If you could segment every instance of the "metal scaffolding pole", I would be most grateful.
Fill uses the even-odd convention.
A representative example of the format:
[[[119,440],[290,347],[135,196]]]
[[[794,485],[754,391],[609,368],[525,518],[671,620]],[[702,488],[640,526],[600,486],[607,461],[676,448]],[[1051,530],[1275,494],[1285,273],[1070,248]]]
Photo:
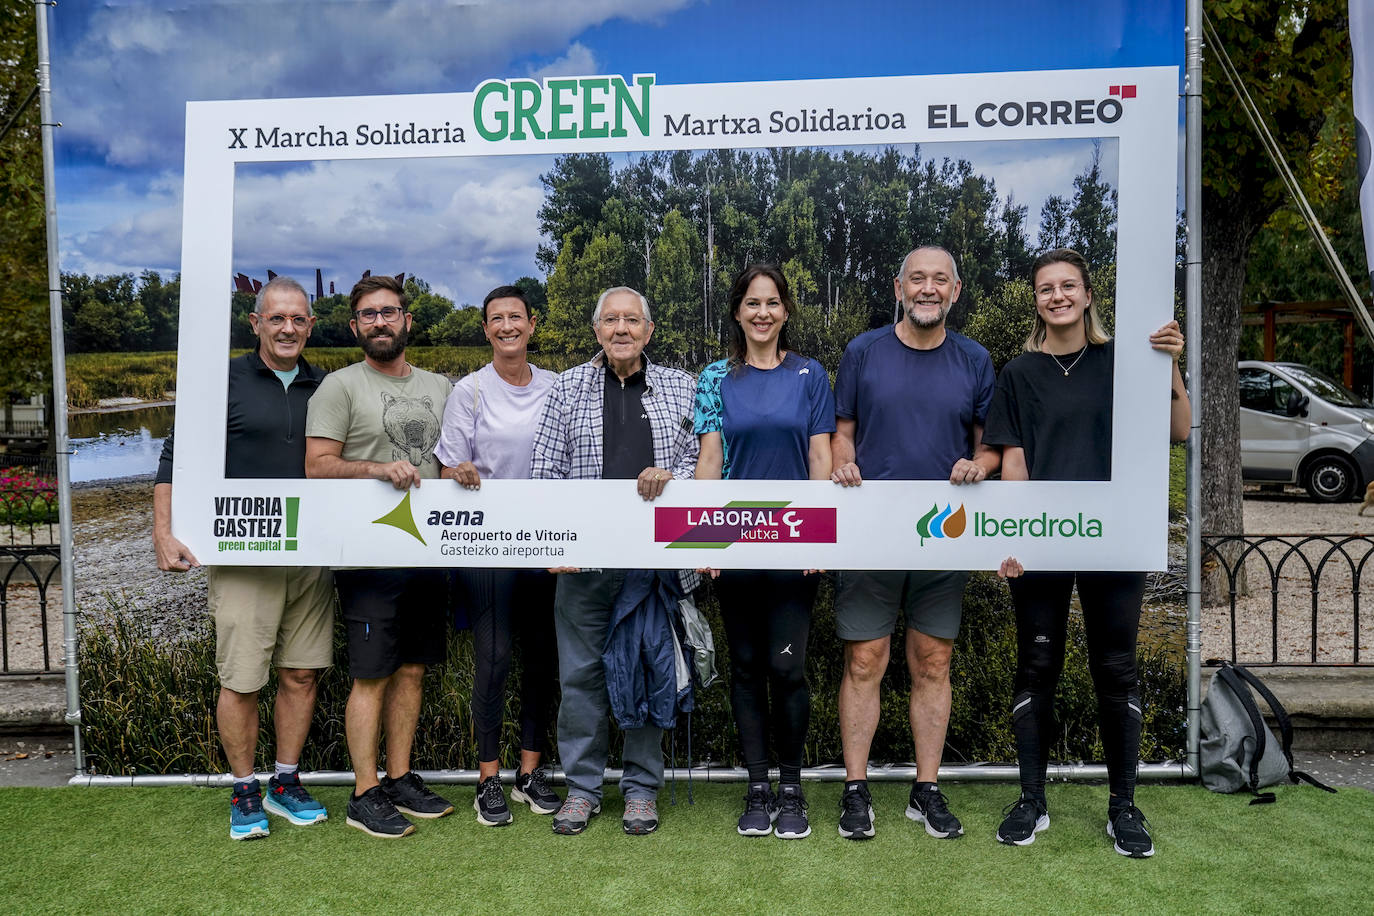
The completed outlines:
[[[64,630],[64,658],[67,707],[65,722],[73,727],[73,742],[76,774],[85,772],[85,752],[82,744],[73,559],[72,515],[64,335],[62,320],[62,293],[58,246],[53,138],[53,128],[58,125],[53,119],[47,14],[50,0],[35,0],[39,92],[44,189],[54,417],[58,487],[60,566]]]
[[[1187,715],[1186,750],[1187,767],[1193,779],[1199,771],[1201,680],[1201,429],[1203,406],[1198,396],[1201,379],[1201,287],[1202,243],[1201,213],[1202,65],[1203,29],[1201,0],[1187,0],[1185,44],[1185,204],[1186,228],[1185,283],[1186,362],[1189,370],[1187,384],[1192,410],[1192,424],[1187,441],[1186,531],[1187,597],[1186,637]]]
[[[230,788],[233,782],[231,774],[203,774],[78,775],[69,780],[70,785],[92,787],[148,787],[193,786],[212,788]],[[953,782],[1018,782],[1019,770],[1015,764],[977,764],[939,767],[939,780]],[[744,767],[665,767],[665,781],[671,782],[748,783],[748,772]],[[1108,776],[1105,764],[1049,764],[1046,777],[1051,781],[1088,780],[1106,780]],[[1196,774],[1182,762],[1140,763],[1138,777],[1141,781],[1171,781],[1196,778]],[[422,770],[417,772],[427,784],[476,785],[480,782],[479,770]],[[910,763],[868,767],[867,779],[878,782],[908,782],[916,778],[916,767]],[[355,783],[352,771],[301,771],[300,776],[303,785],[350,786]],[[809,782],[844,782],[846,775],[843,765],[803,767],[800,778]],[[607,768],[602,778],[606,784],[616,785],[622,777],[622,769]],[[500,777],[508,784],[514,783],[515,769],[503,769]],[[556,783],[565,783],[564,772],[559,768],[550,774]],[[257,774],[264,783],[271,773]],[[779,773],[775,769],[770,774],[775,781]]]

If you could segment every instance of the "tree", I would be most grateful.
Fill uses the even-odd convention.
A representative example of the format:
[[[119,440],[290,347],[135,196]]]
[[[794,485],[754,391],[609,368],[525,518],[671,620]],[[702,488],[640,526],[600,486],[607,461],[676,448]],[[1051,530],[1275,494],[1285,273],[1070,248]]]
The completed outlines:
[[[436,326],[430,330],[428,339],[431,344],[450,346],[476,346],[485,343],[483,328],[482,311],[479,307],[467,306],[451,310]]]
[[[538,212],[541,233],[552,241],[552,245],[539,244],[536,256],[539,266],[548,271],[554,267],[559,251],[559,247],[574,228],[592,226],[600,221],[602,209],[611,188],[611,162],[608,154],[593,154],[572,154],[557,157],[551,171],[539,177],[548,192]]]
[[[545,323],[538,329],[542,350],[555,353],[578,354],[596,352],[597,346],[591,327],[591,319],[597,299],[604,290],[621,284],[626,256],[625,244],[618,235],[593,235],[581,254],[575,254],[582,230],[578,227],[566,237],[547,284],[548,310]]]
[[[1240,335],[1240,311],[1251,249],[1258,232],[1285,200],[1285,192],[1216,60],[1220,50],[1209,47],[1203,77],[1202,246],[1202,327],[1188,330],[1202,336],[1203,359],[1200,404],[1204,419],[1202,431],[1202,530],[1206,533],[1233,533],[1243,531],[1239,445],[1239,411],[1236,362]],[[1351,63],[1345,0],[1210,0],[1203,5],[1232,61],[1300,181],[1312,178],[1313,148],[1332,108],[1349,106]],[[1220,593],[1213,577],[1206,578],[1210,598]]]
[[[37,84],[34,8],[31,3],[0,5],[0,127],[20,115],[0,143],[0,349],[6,356],[0,363],[0,396],[39,394],[49,388],[51,357],[48,321],[48,289],[39,105],[31,93]]]
[[[407,277],[404,286],[412,319],[411,340],[415,346],[424,346],[439,342],[432,338],[431,330],[442,323],[454,310],[454,303],[449,299],[433,292],[429,283],[418,277]]]
[[[1058,195],[1049,195],[1042,206],[1037,243],[1039,250],[1068,247],[1070,243],[1069,205],[1063,197]]]
[[[663,229],[654,245],[651,271],[647,279],[646,294],[651,304],[655,327],[651,346],[659,361],[670,362],[681,360],[692,366],[701,365],[704,356],[701,311],[703,292],[701,277],[702,243],[693,226],[677,209],[666,213]]]
[[[1095,270],[1116,262],[1117,191],[1104,180],[1101,169],[1101,147],[1095,142],[1092,159],[1083,172],[1075,178],[1073,203],[1069,213],[1069,246],[1084,256],[1090,267]]]
[[[138,298],[148,323],[148,339],[138,348],[154,351],[176,350],[178,344],[180,275],[165,284],[157,272],[148,270],[139,275]]]

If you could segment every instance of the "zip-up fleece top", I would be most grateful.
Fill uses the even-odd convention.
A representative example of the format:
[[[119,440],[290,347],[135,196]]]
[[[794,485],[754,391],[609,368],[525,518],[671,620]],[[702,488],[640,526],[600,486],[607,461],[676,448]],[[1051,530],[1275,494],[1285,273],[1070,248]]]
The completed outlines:
[[[302,356],[298,361],[298,372],[288,389],[264,362],[256,350],[229,360],[225,471],[226,478],[304,478],[306,405],[327,372],[310,365]],[[162,450],[156,479],[156,483],[172,483],[173,434],[169,433]]]

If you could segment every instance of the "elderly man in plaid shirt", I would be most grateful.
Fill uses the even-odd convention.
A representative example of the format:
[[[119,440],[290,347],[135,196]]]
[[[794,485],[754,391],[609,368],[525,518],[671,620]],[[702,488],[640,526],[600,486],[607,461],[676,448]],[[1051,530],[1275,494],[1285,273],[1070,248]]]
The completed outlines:
[[[662,493],[667,480],[692,478],[698,453],[697,437],[693,433],[694,377],[689,373],[652,364],[641,354],[654,329],[645,297],[626,286],[606,290],[599,299],[591,321],[603,352],[588,362],[560,374],[548,396],[532,449],[532,477],[547,479],[635,479],[639,496],[650,501]],[[626,571],[561,569],[554,603],[562,693],[558,722],[559,755],[567,777],[568,797],[552,822],[554,832],[567,835],[580,834],[600,808],[603,774],[609,750],[609,701],[602,659],[612,608],[623,584]],[[660,728],[650,725],[625,731],[623,773],[620,787],[625,800],[624,831],[635,836],[650,833],[657,828],[656,795],[664,776]],[[690,589],[695,583],[695,572],[683,584]]]

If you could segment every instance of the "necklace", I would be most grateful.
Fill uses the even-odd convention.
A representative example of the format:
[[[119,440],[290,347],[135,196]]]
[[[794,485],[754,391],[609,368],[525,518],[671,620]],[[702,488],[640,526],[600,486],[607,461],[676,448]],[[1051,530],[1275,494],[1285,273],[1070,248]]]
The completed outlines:
[[[1076,366],[1086,352],[1086,346],[1080,350],[1077,357],[1066,367],[1054,353],[1049,354],[1063,372],[1065,377],[1069,376],[1070,370]]]

